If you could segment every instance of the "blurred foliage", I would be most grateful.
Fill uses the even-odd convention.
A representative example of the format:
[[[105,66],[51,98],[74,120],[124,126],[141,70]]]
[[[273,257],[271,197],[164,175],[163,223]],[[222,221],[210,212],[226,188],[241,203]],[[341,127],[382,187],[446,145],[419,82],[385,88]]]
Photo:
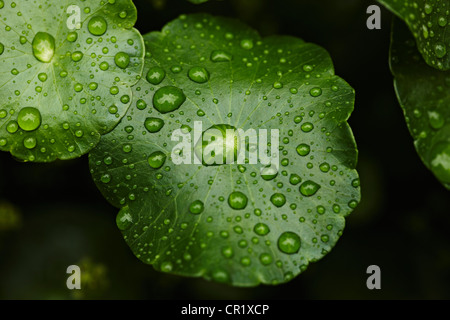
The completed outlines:
[[[205,12],[239,18],[265,35],[286,34],[319,44],[328,50],[334,62],[337,74],[347,80],[356,91],[355,111],[349,121],[357,141],[360,156],[358,166],[361,178],[362,202],[347,221],[345,230],[337,246],[319,263],[310,265],[307,271],[289,283],[278,286],[262,286],[255,288],[235,288],[210,282],[158,273],[135,258],[123,240],[115,224],[116,209],[107,203],[95,186],[89,173],[87,158],[47,165],[18,163],[5,153],[0,153],[0,199],[12,204],[21,215],[21,227],[0,238],[0,299],[305,299],[450,299],[450,236],[448,231],[450,200],[448,193],[422,164],[416,153],[394,93],[392,76],[388,65],[391,13],[382,8],[382,30],[366,30],[366,7],[376,1],[352,0],[339,1],[333,0],[236,0],[212,1],[199,5],[179,0],[135,0],[139,14],[137,27],[143,33],[158,29],[182,13]],[[91,263],[87,270],[91,277],[99,278],[88,291],[75,294],[66,288],[66,266],[79,263],[86,257]],[[381,290],[368,290],[366,286],[366,268],[373,263],[381,267]]]

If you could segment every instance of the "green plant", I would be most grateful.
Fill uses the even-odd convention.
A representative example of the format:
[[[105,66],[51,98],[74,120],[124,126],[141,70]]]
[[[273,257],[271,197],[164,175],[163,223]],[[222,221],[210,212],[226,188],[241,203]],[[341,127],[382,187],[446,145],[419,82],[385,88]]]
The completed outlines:
[[[347,121],[354,108],[355,91],[336,74],[329,54],[321,47],[290,36],[261,37],[256,31],[237,20],[203,14],[182,15],[159,31],[142,35],[134,29],[138,13],[131,0],[88,0],[62,6],[58,1],[0,1],[0,20],[4,26],[0,31],[0,148],[22,161],[37,162],[72,159],[89,153],[89,164],[93,180],[106,199],[119,210],[116,223],[136,257],[160,271],[242,286],[286,283],[329,252],[342,234],[346,218],[360,202],[356,143]],[[449,85],[446,28],[441,7],[429,8],[425,2],[379,0],[406,21],[415,38],[396,20],[392,35],[391,65],[398,97],[422,161],[446,187],[450,189],[450,131],[446,89]],[[268,134],[266,146],[261,138]]]
[[[448,105],[448,89],[450,85],[450,75],[447,71],[450,67],[447,49],[450,42],[447,32],[448,28],[447,18],[449,10],[447,1],[440,2],[381,0],[379,1],[405,21],[411,32],[398,18],[394,19],[392,31],[391,55],[390,60],[397,96],[404,113],[409,130],[414,140],[414,144],[419,155],[424,163],[447,189],[450,189],[450,109]]]

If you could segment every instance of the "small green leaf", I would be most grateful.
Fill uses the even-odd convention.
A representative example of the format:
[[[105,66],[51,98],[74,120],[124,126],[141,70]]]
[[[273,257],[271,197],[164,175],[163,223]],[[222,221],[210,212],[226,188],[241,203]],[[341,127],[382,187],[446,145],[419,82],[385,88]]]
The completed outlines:
[[[417,0],[413,1],[407,0],[377,0],[382,4],[399,17],[406,22],[408,26],[415,38],[420,52],[427,63],[434,68],[441,70],[446,70],[450,69],[450,39],[449,8],[450,4],[448,0],[437,1],[423,0]]]
[[[131,0],[117,0],[113,1],[95,0],[63,2],[57,1],[22,1],[4,3],[0,11],[1,28],[0,34],[0,150],[9,152],[17,158],[25,161],[48,162],[58,159],[69,159],[78,157],[90,151],[98,142],[101,136],[114,128],[126,112],[131,103],[132,87],[138,80],[143,70],[144,47],[143,39],[137,30],[133,29],[137,16],[136,9]]]
[[[409,130],[413,138],[416,149],[423,162],[448,190],[450,187],[450,71],[439,71],[427,65],[423,60],[414,43],[414,39],[408,29],[400,20],[395,19],[393,26],[391,50],[391,69],[395,78],[394,82],[397,96],[404,113]]]
[[[320,47],[292,37],[271,37],[263,39],[252,29],[236,21],[207,15],[183,16],[167,25],[162,32],[150,33],[144,37],[148,53],[142,80],[134,87],[133,103],[127,114],[113,131],[102,137],[101,142],[90,154],[90,165],[93,178],[104,196],[114,205],[121,209],[117,221],[126,241],[138,258],[162,271],[189,276],[198,276],[239,286],[252,286],[260,283],[275,284],[288,281],[304,270],[310,262],[318,260],[331,250],[342,233],[346,217],[360,201],[359,177],[355,169],[357,154],[354,138],[346,121],[353,109],[355,91],[344,81],[335,75],[328,53]],[[186,148],[180,146],[181,138],[191,139]],[[264,136],[270,144],[269,148],[263,141]]]

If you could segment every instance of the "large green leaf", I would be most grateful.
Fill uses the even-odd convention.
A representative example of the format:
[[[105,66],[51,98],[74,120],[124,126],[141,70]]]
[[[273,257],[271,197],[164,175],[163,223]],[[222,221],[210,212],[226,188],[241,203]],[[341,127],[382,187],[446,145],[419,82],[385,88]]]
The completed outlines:
[[[22,0],[14,2],[0,0],[0,7],[0,150],[9,151],[17,158],[27,161],[47,162],[57,159],[68,159],[77,157],[91,150],[99,141],[100,135],[108,132],[114,128],[126,112],[131,102],[131,86],[137,82],[143,69],[144,46],[142,38],[137,30],[133,29],[138,14],[131,0],[83,0],[61,1],[57,0],[41,1]]]
[[[415,45],[414,39],[404,23],[396,19],[393,25],[391,51],[391,69],[395,79],[395,87],[400,104],[403,109],[409,130],[414,140],[415,147],[423,162],[446,187],[450,190],[450,72],[437,70],[427,65],[423,60]]]
[[[377,0],[407,23],[416,40],[420,52],[427,63],[433,67],[442,70],[446,70],[450,69],[450,24],[448,23],[450,10],[450,0]]]
[[[240,286],[281,283],[291,279],[331,250],[342,233],[346,217],[360,200],[359,180],[355,169],[357,154],[354,138],[346,121],[353,109],[355,91],[344,81],[335,75],[328,53],[320,47],[292,37],[271,37],[263,39],[253,30],[237,21],[205,15],[183,16],[167,25],[162,31],[144,35],[147,51],[145,77],[135,86],[132,106],[117,128],[102,138],[98,146],[90,154],[90,165],[93,178],[103,194],[111,203],[121,209],[117,217],[117,223],[130,247],[138,258],[160,270],[188,276],[199,276]],[[206,151],[213,143],[206,143],[203,163],[179,165],[179,142],[171,139],[181,130],[185,137],[191,137],[193,151],[188,158],[188,148],[181,154],[192,162],[202,149],[195,122],[201,122],[205,139],[211,136],[208,128],[213,127],[226,132],[227,144],[233,146],[234,129],[267,129],[271,146],[281,145],[270,155],[279,156],[280,167],[268,166],[261,156],[254,162],[250,155],[255,149],[264,150],[264,146],[249,139],[245,144],[248,163],[243,163],[240,151],[243,135],[239,133],[237,149],[226,149],[227,158],[236,163],[219,164],[223,156],[216,158],[216,165],[212,165]],[[222,147],[219,138],[215,143]],[[216,155],[224,153],[216,149]]]

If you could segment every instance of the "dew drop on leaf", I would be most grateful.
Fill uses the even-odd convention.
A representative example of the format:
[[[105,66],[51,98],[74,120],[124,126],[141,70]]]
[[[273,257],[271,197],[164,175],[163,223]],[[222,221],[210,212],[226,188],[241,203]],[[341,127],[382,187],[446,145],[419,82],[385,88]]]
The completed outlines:
[[[153,97],[153,107],[161,113],[166,113],[171,112],[179,108],[183,104],[186,99],[186,97],[181,89],[173,86],[166,86],[161,88],[156,91]]]
[[[248,200],[247,196],[241,192],[237,191],[230,193],[228,200],[228,203],[232,209],[239,210],[245,209],[246,205],[247,207]]]
[[[126,69],[128,66],[130,62],[130,57],[127,53],[123,52],[118,52],[115,56],[114,60],[116,65],[120,68],[122,69]]]
[[[148,158],[148,162],[151,168],[156,169],[157,169],[161,168],[164,164],[166,160],[166,156],[163,152],[159,151],[154,151]]]
[[[208,81],[209,79],[209,73],[205,68],[196,66],[198,67],[194,67],[189,70],[188,75],[191,80],[198,83],[204,83]]]
[[[21,129],[25,131],[33,131],[40,127],[41,121],[41,115],[38,109],[31,107],[26,107],[21,109],[18,115],[18,123]]]
[[[301,184],[299,189],[301,194],[307,197],[314,195],[319,190],[321,186],[318,184],[310,180],[309,180],[307,181],[306,181]]]
[[[45,63],[49,63],[52,59],[54,55],[55,51],[55,40],[53,36],[45,32],[38,32],[35,36],[32,43],[33,55],[40,61]]]
[[[99,16],[94,16],[96,17],[91,18],[89,22],[88,23],[88,29],[91,34],[95,36],[100,36],[102,35],[106,32],[107,28],[107,23],[106,21],[103,17]]]
[[[150,117],[145,119],[144,125],[148,132],[153,133],[159,132],[162,128],[164,125],[164,120],[160,119],[161,118]]]
[[[294,254],[298,252],[300,248],[301,244],[301,242],[300,238],[296,233],[287,231],[289,232],[286,232],[282,233],[278,239],[278,248],[279,248],[281,252],[288,254]]]
[[[149,70],[147,73],[146,78],[148,82],[154,85],[157,85],[161,83],[165,77],[166,74],[163,68],[155,66],[149,69]]]

